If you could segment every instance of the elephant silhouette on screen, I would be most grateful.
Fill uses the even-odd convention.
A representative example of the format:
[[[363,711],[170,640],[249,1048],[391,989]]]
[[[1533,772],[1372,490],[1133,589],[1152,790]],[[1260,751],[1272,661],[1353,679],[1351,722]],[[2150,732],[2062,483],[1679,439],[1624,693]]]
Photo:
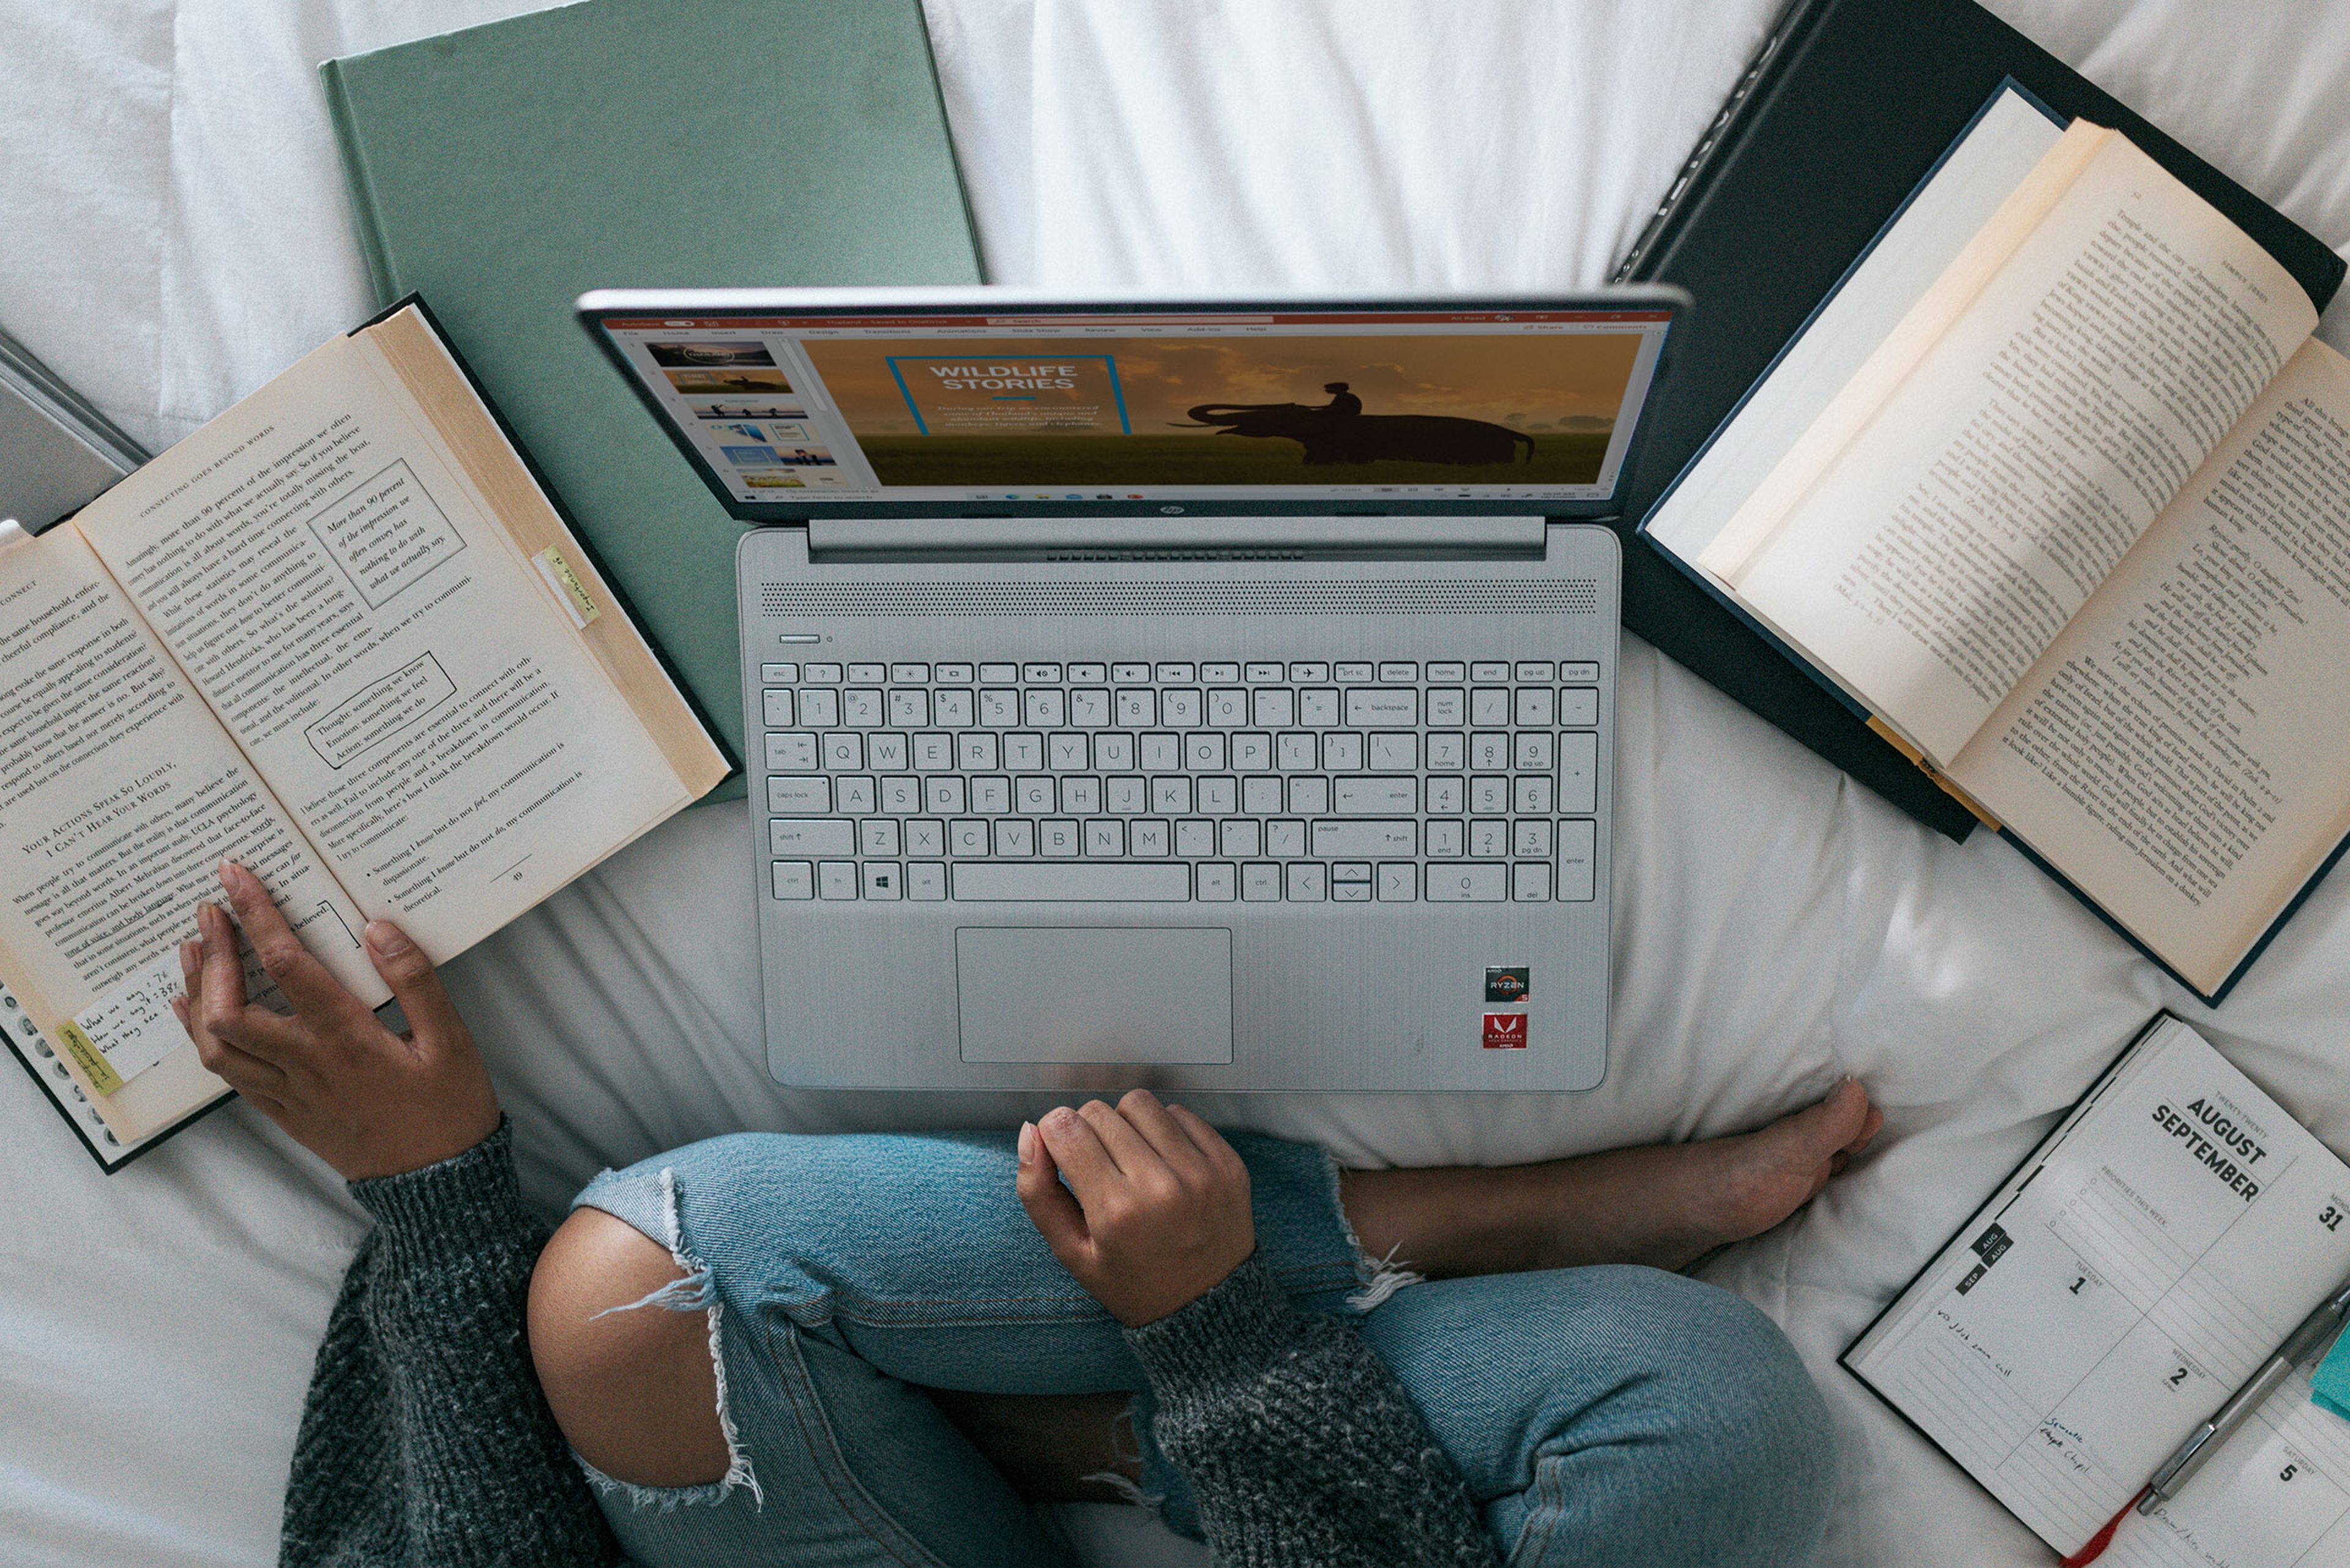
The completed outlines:
[[[1190,428],[1221,426],[1221,434],[1293,440],[1304,448],[1303,462],[1308,466],[1366,464],[1382,460],[1467,465],[1506,463],[1534,460],[1534,438],[1498,423],[1451,416],[1361,414],[1295,403],[1276,404],[1202,404],[1189,409]]]

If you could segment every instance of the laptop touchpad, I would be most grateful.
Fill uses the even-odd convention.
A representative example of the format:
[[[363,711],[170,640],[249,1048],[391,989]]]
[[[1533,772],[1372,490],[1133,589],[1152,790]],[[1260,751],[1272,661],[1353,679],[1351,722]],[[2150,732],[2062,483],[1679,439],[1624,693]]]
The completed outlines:
[[[975,1063],[1155,1064],[1230,1064],[1232,1057],[1232,938],[1225,929],[961,928],[956,932],[962,1059]]]

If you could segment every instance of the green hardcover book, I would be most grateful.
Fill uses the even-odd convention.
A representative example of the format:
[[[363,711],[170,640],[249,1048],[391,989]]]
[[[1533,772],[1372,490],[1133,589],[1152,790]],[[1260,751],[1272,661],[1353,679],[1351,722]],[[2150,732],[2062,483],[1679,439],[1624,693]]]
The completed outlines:
[[[567,6],[327,63],[320,68],[374,286],[381,302],[421,292],[651,637],[738,758],[743,744],[733,559],[739,532],[574,321],[572,302],[591,287],[977,283],[981,269],[918,0],[588,0]]]

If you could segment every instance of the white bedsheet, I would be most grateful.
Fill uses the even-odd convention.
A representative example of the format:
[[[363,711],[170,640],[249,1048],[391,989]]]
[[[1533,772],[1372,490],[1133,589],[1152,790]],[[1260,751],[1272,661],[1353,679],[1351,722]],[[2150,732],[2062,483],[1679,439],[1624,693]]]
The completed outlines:
[[[1797,1220],[1711,1267],[1788,1326],[1836,1409],[1845,1457],[1829,1563],[2042,1563],[2036,1542],[1833,1365],[1834,1355],[2156,1006],[2204,1012],[1990,835],[1958,847],[1922,830],[1641,643],[1627,641],[1622,677],[1615,1045],[1605,1085],[1571,1102],[1320,1097],[1202,1106],[1225,1121],[1326,1142],[1356,1163],[1506,1162],[1749,1127],[1857,1073],[1890,1114],[1881,1147]],[[935,46],[993,275],[1048,284],[1564,287],[1603,279],[1764,30],[1774,1],[1439,0],[929,0]],[[0,0],[0,320],[138,436],[169,442],[369,306],[313,67],[317,60],[535,7],[535,0]],[[245,1564],[272,1557],[286,1463],[316,1340],[360,1220],[324,1169],[241,1105],[109,1180],[13,1069],[0,1096],[0,1563]],[[693,811],[452,967],[517,1124],[528,1192],[552,1210],[596,1168],[715,1131],[1002,1122],[1024,1103],[785,1093],[763,1071],[741,807]],[[2350,0],[1998,0],[1993,7],[2336,246],[2350,244]],[[2316,895],[2209,1027],[2238,1062],[2339,1148],[2350,1151],[2350,882]],[[1085,1524],[1102,1562],[1192,1561],[1122,1510]],[[2336,308],[2325,335],[2350,348],[2350,316]]]

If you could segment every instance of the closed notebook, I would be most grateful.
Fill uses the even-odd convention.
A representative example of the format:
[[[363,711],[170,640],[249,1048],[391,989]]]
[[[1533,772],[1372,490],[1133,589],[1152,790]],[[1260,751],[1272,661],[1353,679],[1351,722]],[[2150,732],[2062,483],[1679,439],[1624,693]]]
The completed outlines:
[[[374,284],[381,302],[418,290],[568,508],[617,587],[712,726],[740,756],[741,722],[733,558],[740,529],[717,504],[575,325],[571,304],[592,287],[975,283],[979,263],[917,0],[589,1],[325,64],[321,70]]]

